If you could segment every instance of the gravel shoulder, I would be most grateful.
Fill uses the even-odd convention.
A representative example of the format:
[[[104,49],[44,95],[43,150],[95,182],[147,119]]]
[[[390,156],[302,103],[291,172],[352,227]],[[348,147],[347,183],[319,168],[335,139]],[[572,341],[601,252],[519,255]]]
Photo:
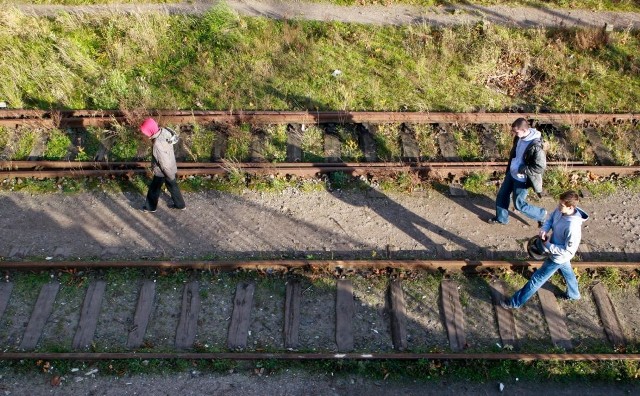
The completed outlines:
[[[248,192],[238,195],[211,191],[186,194],[187,211],[175,211],[166,207],[169,199],[166,195],[155,214],[140,212],[144,200],[143,193],[120,193],[42,194],[0,193],[0,256],[6,259],[35,258],[68,259],[148,259],[230,258],[245,259],[276,258],[360,258],[385,257],[389,248],[394,258],[525,259],[525,241],[538,232],[536,223],[513,213],[507,226],[490,225],[485,222],[494,212],[493,196],[452,197],[434,190],[411,194],[385,194],[378,191],[324,191],[308,193],[290,189],[278,194]],[[620,191],[611,196],[584,199],[580,206],[592,216],[584,226],[580,253],[583,260],[638,260],[640,251],[640,196],[634,192]],[[557,205],[553,197],[545,197],[535,204],[551,210]]]
[[[191,372],[167,376],[151,375],[127,377],[86,376],[80,371],[78,376],[65,379],[59,387],[52,387],[45,375],[28,376],[4,373],[0,379],[0,389],[7,395],[67,395],[71,394],[100,396],[123,395],[267,395],[281,396],[290,395],[306,395],[310,396],[331,395],[367,396],[372,395],[452,395],[527,395],[536,396],[542,392],[562,396],[570,396],[581,394],[611,396],[637,394],[640,390],[640,383],[622,384],[596,383],[569,383],[548,381],[543,384],[524,381],[514,378],[506,378],[501,381],[491,381],[484,383],[471,383],[462,379],[455,381],[420,381],[374,380],[366,379],[356,376],[334,375],[330,373],[314,374],[288,370],[280,374],[259,376],[251,373],[253,369],[245,372],[222,375]],[[504,385],[504,389],[500,392],[500,384]]]
[[[222,2],[216,1],[192,1],[168,4],[133,4],[80,6],[22,5],[15,6],[21,11],[31,15],[50,16],[63,12],[82,14],[103,14],[149,12],[163,12],[171,14],[201,14],[221,2],[241,15],[279,19],[293,19],[386,25],[425,24],[436,26],[451,26],[477,23],[482,21],[501,25],[526,28],[543,27],[602,27],[607,23],[617,29],[640,28],[640,13],[624,12],[593,11],[573,8],[569,9],[561,9],[538,7],[485,6],[470,4],[452,4],[434,7],[422,7],[398,5],[341,6],[323,3],[310,3],[299,1],[287,1],[227,0]]]

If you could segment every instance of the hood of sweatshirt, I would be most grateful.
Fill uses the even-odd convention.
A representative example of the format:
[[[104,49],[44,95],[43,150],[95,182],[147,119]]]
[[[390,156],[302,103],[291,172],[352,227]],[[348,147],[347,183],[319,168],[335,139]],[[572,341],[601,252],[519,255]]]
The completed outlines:
[[[541,132],[534,128],[529,128],[529,134],[521,139],[523,141],[529,142],[530,141],[541,138]]]
[[[571,215],[570,216],[566,216],[566,218],[570,223],[579,222],[579,224],[581,224],[585,221],[589,219],[589,216],[585,211],[578,207],[577,206],[575,212]]]
[[[170,131],[165,128],[160,128],[158,132],[151,136],[151,139],[156,139],[161,138],[165,140],[171,138],[172,134]]]

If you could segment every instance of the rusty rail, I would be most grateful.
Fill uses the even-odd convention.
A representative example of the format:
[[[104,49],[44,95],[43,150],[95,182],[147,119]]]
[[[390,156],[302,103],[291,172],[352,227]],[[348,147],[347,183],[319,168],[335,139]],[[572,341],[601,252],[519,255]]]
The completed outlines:
[[[512,269],[525,268],[536,268],[542,265],[542,261],[492,260],[284,260],[222,261],[191,260],[183,261],[154,261],[150,260],[140,261],[55,261],[0,261],[0,269],[32,270],[37,269],[87,269],[110,268],[137,268],[182,269],[230,271],[239,269],[256,270],[265,270],[324,269],[333,270],[337,268],[346,269],[388,269],[422,270],[435,271],[446,270],[479,271],[485,269],[508,268]],[[581,269],[592,268],[609,268],[632,269],[640,268],[640,262],[600,261],[577,261],[572,263],[572,267]]]
[[[229,123],[271,124],[294,123],[310,124],[319,123],[359,123],[363,122],[380,123],[417,123],[510,124],[518,116],[544,123],[556,123],[572,125],[586,123],[602,123],[640,120],[640,114],[633,113],[611,114],[559,113],[468,113],[446,112],[390,112],[324,111],[315,112],[309,111],[185,111],[158,110],[136,115],[137,117],[154,116],[164,123],[208,123],[212,122]],[[0,126],[14,127],[21,126],[62,127],[77,127],[96,126],[103,127],[114,124],[128,124],[134,121],[122,111],[82,110],[64,110],[56,111],[34,110],[0,110]]]
[[[223,175],[232,170],[236,170],[252,174],[273,174],[307,176],[340,171],[354,175],[361,175],[374,172],[421,172],[433,177],[443,177],[458,176],[474,172],[503,172],[507,162],[484,162],[388,163],[217,163],[194,163],[180,162],[178,166],[178,176],[201,175]],[[0,178],[43,178],[66,177],[91,177],[144,174],[149,162],[118,162],[110,163],[57,161],[2,161],[0,165]],[[584,165],[579,162],[548,162],[549,167],[565,168],[569,171],[589,173],[598,176],[608,176],[613,175],[626,176],[640,174],[640,166],[606,166]]]
[[[96,353],[88,352],[52,353],[40,352],[0,352],[0,359],[9,360],[35,359],[50,360],[81,360],[88,361],[134,359],[146,360],[151,359],[186,359],[190,360],[203,359],[258,360],[266,359],[289,360],[420,360],[483,360],[552,361],[613,361],[617,360],[634,361],[640,360],[640,354],[588,353],[583,354],[571,353],[562,354],[557,353],[420,353],[305,353],[285,352],[281,353],[251,352],[214,352],[178,352],[148,353],[128,352]]]

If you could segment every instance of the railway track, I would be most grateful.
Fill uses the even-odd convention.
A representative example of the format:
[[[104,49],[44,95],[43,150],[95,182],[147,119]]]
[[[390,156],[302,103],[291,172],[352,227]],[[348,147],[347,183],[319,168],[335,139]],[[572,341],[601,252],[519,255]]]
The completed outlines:
[[[478,273],[486,270],[535,268],[540,262],[469,261],[322,261],[288,260],[255,262],[155,262],[147,261],[111,262],[0,262],[0,268],[6,272],[6,282],[0,283],[1,359],[59,359],[82,360],[145,359],[181,359],[378,360],[543,360],[566,361],[640,360],[640,354],[624,352],[638,343],[638,333],[625,322],[635,312],[622,312],[603,283],[591,282],[579,304],[594,306],[577,320],[565,313],[571,303],[558,302],[550,289],[542,288],[526,309],[515,311],[501,308],[498,301],[513,288],[496,276],[474,277],[487,280],[474,285],[452,275],[460,271]],[[52,278],[41,283],[36,300],[34,287],[27,298],[20,276],[35,269],[47,269]],[[576,262],[578,270],[613,267],[638,270],[640,262]],[[136,279],[110,280],[104,269],[139,268],[143,270]],[[176,282],[167,282],[150,269],[157,271],[192,269],[196,271]],[[448,275],[428,289],[416,289],[415,283],[423,275],[443,272]],[[537,316],[544,335],[523,332],[517,323],[535,321]],[[418,333],[433,330],[422,327],[425,319],[423,315],[441,322],[436,328],[442,333],[427,337]],[[382,270],[374,282],[369,277],[363,282],[354,271]],[[339,268],[341,276],[326,275],[323,287],[310,279],[319,272],[334,273]],[[491,328],[492,337],[478,337],[477,326]],[[603,339],[590,339],[580,332],[587,328]],[[593,342],[600,352],[594,353],[580,344]],[[384,309],[370,305],[368,298],[384,302]],[[397,270],[409,270],[414,276],[401,277]],[[531,348],[530,336],[534,338],[536,352],[523,351]],[[426,294],[415,302],[416,290]],[[383,286],[372,289],[366,286],[381,282]],[[232,274],[221,283],[220,274]],[[47,348],[67,351],[51,353]],[[247,276],[245,270],[251,270],[255,276]],[[552,352],[540,352],[541,345]]]
[[[386,163],[235,163],[198,163],[178,162],[178,176],[207,175],[224,175],[233,170],[251,174],[290,175],[307,177],[334,172],[342,172],[355,176],[387,172],[415,172],[436,179],[458,179],[460,176],[474,172],[486,172],[493,173],[504,172],[507,162],[480,162],[424,163],[418,164]],[[146,174],[149,162],[80,162],[58,161],[0,161],[0,178],[45,178],[68,177],[100,177],[104,176]],[[571,172],[578,172],[602,177],[614,175],[625,176],[640,174],[640,166],[591,166],[576,162],[552,162],[547,163],[550,168],[561,168]]]
[[[272,174],[306,176],[335,172],[343,172],[354,175],[374,174],[378,172],[415,172],[425,177],[452,181],[472,172],[503,172],[507,153],[499,149],[496,135],[503,134],[515,117],[527,117],[557,143],[557,147],[548,153],[550,166],[597,176],[635,175],[640,173],[639,165],[624,166],[617,164],[615,156],[592,125],[599,124],[620,124],[637,125],[640,114],[556,114],[512,113],[425,113],[343,112],[263,112],[164,111],[152,113],[165,125],[180,125],[182,140],[176,147],[179,175],[221,175],[233,170],[254,174]],[[0,178],[92,177],[141,174],[148,166],[148,161],[112,161],[110,152],[114,144],[114,134],[107,135],[100,142],[100,148],[92,155],[96,161],[78,161],[78,152],[84,151],[88,138],[87,127],[111,128],[115,125],[136,125],[143,116],[115,111],[70,111],[0,110],[0,126],[12,128],[67,128],[67,133],[73,141],[62,161],[44,161],[46,142],[43,137],[33,145],[28,161],[0,161]],[[203,125],[215,131],[216,137],[210,148],[210,162],[192,161],[193,125]],[[558,125],[579,125],[595,155],[593,163],[587,163],[569,154],[576,151],[575,144],[558,129]],[[226,158],[234,129],[228,125],[250,124],[250,147],[245,158]],[[263,125],[286,124],[286,147],[282,147],[284,161],[270,159],[267,150],[268,140]],[[315,125],[323,130],[322,152],[312,161],[306,159],[302,141],[305,125]],[[379,153],[385,144],[375,140],[380,124],[394,124],[399,153],[381,159]],[[460,138],[453,130],[459,125],[472,125],[473,135],[477,142],[475,158],[464,160],[459,153]],[[432,152],[426,153],[416,136],[416,125],[427,125],[433,128],[431,139]],[[345,153],[345,143],[356,144],[361,158],[357,161],[348,161],[352,153]],[[635,157],[635,164],[640,164],[640,147],[629,147]],[[338,131],[336,125],[345,125],[351,130],[346,137]],[[148,156],[148,148],[138,146],[138,159]],[[13,154],[6,149],[0,158],[11,159]]]
[[[292,123],[314,124],[319,123],[406,123],[510,124],[519,116],[542,123],[574,125],[588,123],[605,123],[631,121],[636,123],[640,118],[640,114],[632,113],[607,114],[563,113],[466,113],[444,112],[368,112],[346,111],[177,111],[166,110],[139,114],[133,112],[90,110],[63,110],[57,111],[35,110],[0,110],[0,126],[11,127],[29,126],[54,127],[79,127],[94,126],[107,127],[114,124],[128,124],[148,116],[154,116],[168,124],[209,123],[213,122],[224,123],[273,124]]]

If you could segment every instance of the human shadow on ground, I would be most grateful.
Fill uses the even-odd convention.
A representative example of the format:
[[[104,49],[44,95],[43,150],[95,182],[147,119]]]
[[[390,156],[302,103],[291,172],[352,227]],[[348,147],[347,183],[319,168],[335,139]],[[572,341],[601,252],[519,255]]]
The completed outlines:
[[[467,196],[463,197],[455,197],[447,193],[449,190],[449,186],[436,182],[434,185],[434,191],[449,199],[459,205],[465,210],[476,215],[478,219],[487,222],[490,218],[495,217],[496,207],[495,200],[483,194],[476,194],[467,192]],[[530,224],[523,216],[513,210],[509,210],[509,216],[524,224]]]
[[[427,220],[396,202],[381,191],[373,188],[368,184],[359,179],[355,179],[355,188],[360,194],[353,194],[333,187],[329,191],[333,196],[354,207],[366,207],[372,210],[386,221],[410,237],[425,248],[435,250],[438,256],[447,256],[452,257],[453,252],[447,251],[444,245],[452,243],[458,246],[461,250],[455,251],[456,256],[478,256],[482,248],[469,240],[453,233],[441,226]],[[441,241],[434,240],[436,234]],[[367,197],[364,201],[362,196]]]

